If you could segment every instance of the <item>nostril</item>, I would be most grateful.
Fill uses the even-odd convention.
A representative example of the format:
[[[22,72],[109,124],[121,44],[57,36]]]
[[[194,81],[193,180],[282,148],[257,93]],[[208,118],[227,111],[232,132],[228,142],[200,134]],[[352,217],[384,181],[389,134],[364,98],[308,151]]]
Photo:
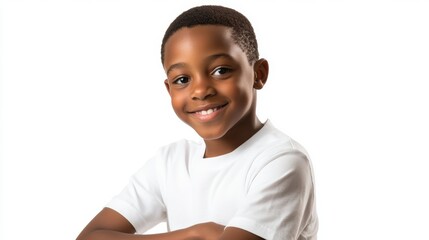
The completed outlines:
[[[199,87],[194,89],[192,95],[192,99],[195,100],[204,100],[212,96],[216,95],[216,91],[213,87],[207,86],[205,87]]]
[[[210,94],[199,95],[195,95],[191,98],[194,100],[205,100],[215,95],[215,93],[208,93]]]

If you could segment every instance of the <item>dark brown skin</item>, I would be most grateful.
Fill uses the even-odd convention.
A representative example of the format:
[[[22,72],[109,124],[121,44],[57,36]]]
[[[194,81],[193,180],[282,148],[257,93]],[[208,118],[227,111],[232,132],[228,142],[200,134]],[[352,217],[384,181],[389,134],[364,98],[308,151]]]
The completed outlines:
[[[256,91],[264,86],[268,76],[268,62],[262,59],[250,64],[245,53],[232,39],[230,29],[222,26],[206,25],[180,29],[170,37],[165,46],[165,55],[164,68],[167,74],[165,85],[170,96],[173,108],[179,118],[194,129],[204,140],[206,144],[205,157],[212,157],[221,155],[231,152],[247,140],[263,126],[256,115]],[[134,227],[121,215],[112,209],[105,208],[86,226],[77,239],[82,240],[240,240],[257,240],[262,238],[242,229],[233,227],[227,227],[211,222],[197,224],[187,228],[166,233],[149,235],[136,235]],[[220,109],[203,118],[195,112],[206,111],[213,108]]]
[[[160,234],[140,235],[135,234],[135,229],[124,217],[112,209],[104,208],[100,213],[96,215],[92,221],[87,225],[77,238],[77,240],[220,240],[226,240],[230,239],[241,240],[257,240],[262,238],[241,229],[232,227],[224,228],[224,226],[211,222],[198,224],[188,228]]]
[[[221,155],[231,152],[243,143],[261,128],[262,124],[256,115],[256,91],[265,85],[268,75],[268,63],[265,59],[261,59],[250,65],[247,56],[231,37],[231,30],[223,26],[204,25],[181,29],[171,36],[165,46],[165,53],[164,68],[167,74],[165,85],[170,95],[173,108],[177,116],[184,122],[190,126],[204,139],[206,146],[205,157],[212,157]],[[201,119],[196,112],[220,106],[224,106],[207,119]]]

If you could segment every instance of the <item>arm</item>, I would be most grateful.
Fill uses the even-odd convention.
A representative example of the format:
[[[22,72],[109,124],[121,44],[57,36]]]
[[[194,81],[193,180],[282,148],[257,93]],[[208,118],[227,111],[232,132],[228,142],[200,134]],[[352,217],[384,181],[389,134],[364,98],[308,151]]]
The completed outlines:
[[[136,231],[130,222],[120,214],[112,209],[108,208],[104,208],[89,223],[82,231],[77,238],[77,240],[146,240],[170,240],[191,239],[193,232],[185,230],[180,230],[168,233],[161,234],[143,235],[136,235],[135,233]]]
[[[109,208],[104,208],[100,213],[96,215],[77,237],[77,240],[182,240],[214,240],[218,239],[223,240],[254,240],[263,239],[251,233],[238,228],[229,227],[224,230],[224,226],[212,222],[199,224],[193,226],[188,228],[166,233],[146,235],[136,235],[134,227],[121,215],[115,211]]]
[[[239,228],[233,227],[227,227],[223,232],[223,233],[219,239],[220,240],[262,240],[264,239],[254,234]]]

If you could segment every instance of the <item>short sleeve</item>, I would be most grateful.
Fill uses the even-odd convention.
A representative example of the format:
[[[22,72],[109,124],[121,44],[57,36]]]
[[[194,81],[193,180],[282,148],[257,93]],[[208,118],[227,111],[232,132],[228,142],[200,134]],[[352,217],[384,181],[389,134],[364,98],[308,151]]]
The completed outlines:
[[[158,171],[156,163],[156,158],[149,159],[142,168],[132,176],[127,186],[105,206],[116,211],[126,218],[134,227],[138,233],[142,233],[146,231],[166,219],[165,208],[161,195],[158,175]]]
[[[311,237],[316,234],[317,228],[317,220],[314,199],[314,189],[312,172],[310,162],[306,155],[298,151],[289,151],[291,152],[280,153],[258,169],[250,179],[247,194],[237,213],[231,220],[228,225],[240,228],[253,233],[266,239],[278,240],[315,239]]]

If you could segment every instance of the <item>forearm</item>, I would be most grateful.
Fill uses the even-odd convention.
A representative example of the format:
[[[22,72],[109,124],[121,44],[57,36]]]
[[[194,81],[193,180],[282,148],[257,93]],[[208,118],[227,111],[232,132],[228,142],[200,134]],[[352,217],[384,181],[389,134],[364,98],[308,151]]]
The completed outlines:
[[[212,222],[195,225],[191,227],[183,229],[165,233],[145,235],[141,235],[110,230],[95,230],[83,237],[78,238],[78,240],[220,240],[218,239],[227,240],[245,240],[262,240],[262,238],[244,230],[238,228],[230,227],[225,229],[224,226]]]
[[[154,234],[144,235],[124,233],[110,230],[96,230],[88,234],[85,240],[184,240],[199,239],[193,236],[192,232],[186,229],[182,229],[184,230],[179,230],[166,233]]]

